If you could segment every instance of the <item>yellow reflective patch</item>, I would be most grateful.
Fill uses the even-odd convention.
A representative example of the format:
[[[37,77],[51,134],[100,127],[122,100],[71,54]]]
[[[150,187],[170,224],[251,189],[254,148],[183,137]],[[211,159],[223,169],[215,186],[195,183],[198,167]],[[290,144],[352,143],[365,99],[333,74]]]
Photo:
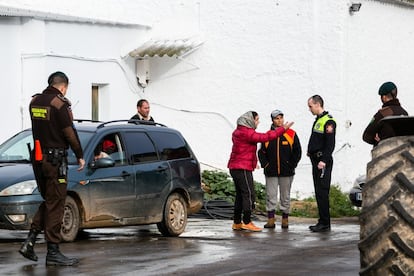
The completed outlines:
[[[33,118],[46,119],[48,114],[48,110],[45,108],[36,107],[32,107],[31,110],[32,116]]]
[[[66,179],[64,178],[59,178],[58,181],[60,184],[66,184]]]

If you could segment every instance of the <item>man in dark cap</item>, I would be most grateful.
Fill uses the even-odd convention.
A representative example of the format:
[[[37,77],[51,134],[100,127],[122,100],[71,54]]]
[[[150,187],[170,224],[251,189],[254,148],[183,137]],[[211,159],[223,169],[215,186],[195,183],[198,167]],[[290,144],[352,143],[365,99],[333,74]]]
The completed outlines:
[[[384,139],[389,138],[394,136],[394,131],[386,126],[381,126],[380,120],[386,117],[391,116],[403,115],[408,116],[407,111],[401,106],[399,101],[397,98],[397,89],[396,85],[392,82],[384,82],[380,87],[378,93],[380,97],[383,104],[381,109],[377,112],[371,120],[369,124],[366,128],[363,134],[363,140],[366,142],[375,146],[379,143],[379,141]]]

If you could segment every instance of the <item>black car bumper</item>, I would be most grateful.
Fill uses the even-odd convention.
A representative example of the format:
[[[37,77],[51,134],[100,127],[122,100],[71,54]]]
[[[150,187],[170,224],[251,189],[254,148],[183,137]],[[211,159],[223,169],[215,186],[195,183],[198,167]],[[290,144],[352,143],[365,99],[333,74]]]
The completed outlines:
[[[22,196],[8,196],[0,197],[0,229],[17,230],[22,230],[29,229],[32,222],[34,216],[37,211],[39,206],[43,200],[40,195],[26,195]]]

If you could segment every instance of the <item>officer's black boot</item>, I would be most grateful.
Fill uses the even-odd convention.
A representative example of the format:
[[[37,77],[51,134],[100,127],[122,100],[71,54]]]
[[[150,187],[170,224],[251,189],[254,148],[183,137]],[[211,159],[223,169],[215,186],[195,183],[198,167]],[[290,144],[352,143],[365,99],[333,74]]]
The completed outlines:
[[[33,261],[37,261],[39,259],[38,258],[34,251],[34,247],[37,235],[41,232],[40,231],[34,230],[31,229],[29,233],[27,238],[22,245],[19,251],[24,257]]]
[[[61,253],[59,249],[59,245],[55,243],[48,242],[47,244],[47,248],[46,265],[49,266],[70,266],[75,265],[79,263],[79,260],[75,258],[69,258],[65,256]]]

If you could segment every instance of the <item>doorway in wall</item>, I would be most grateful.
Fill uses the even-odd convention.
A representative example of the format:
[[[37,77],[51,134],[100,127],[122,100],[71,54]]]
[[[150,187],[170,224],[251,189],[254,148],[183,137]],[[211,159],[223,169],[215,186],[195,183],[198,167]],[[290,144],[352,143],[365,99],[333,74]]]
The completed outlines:
[[[91,101],[92,103],[92,107],[91,112],[92,110],[91,119],[94,121],[99,121],[99,86],[93,85],[92,88],[92,94],[91,92],[92,97]]]

